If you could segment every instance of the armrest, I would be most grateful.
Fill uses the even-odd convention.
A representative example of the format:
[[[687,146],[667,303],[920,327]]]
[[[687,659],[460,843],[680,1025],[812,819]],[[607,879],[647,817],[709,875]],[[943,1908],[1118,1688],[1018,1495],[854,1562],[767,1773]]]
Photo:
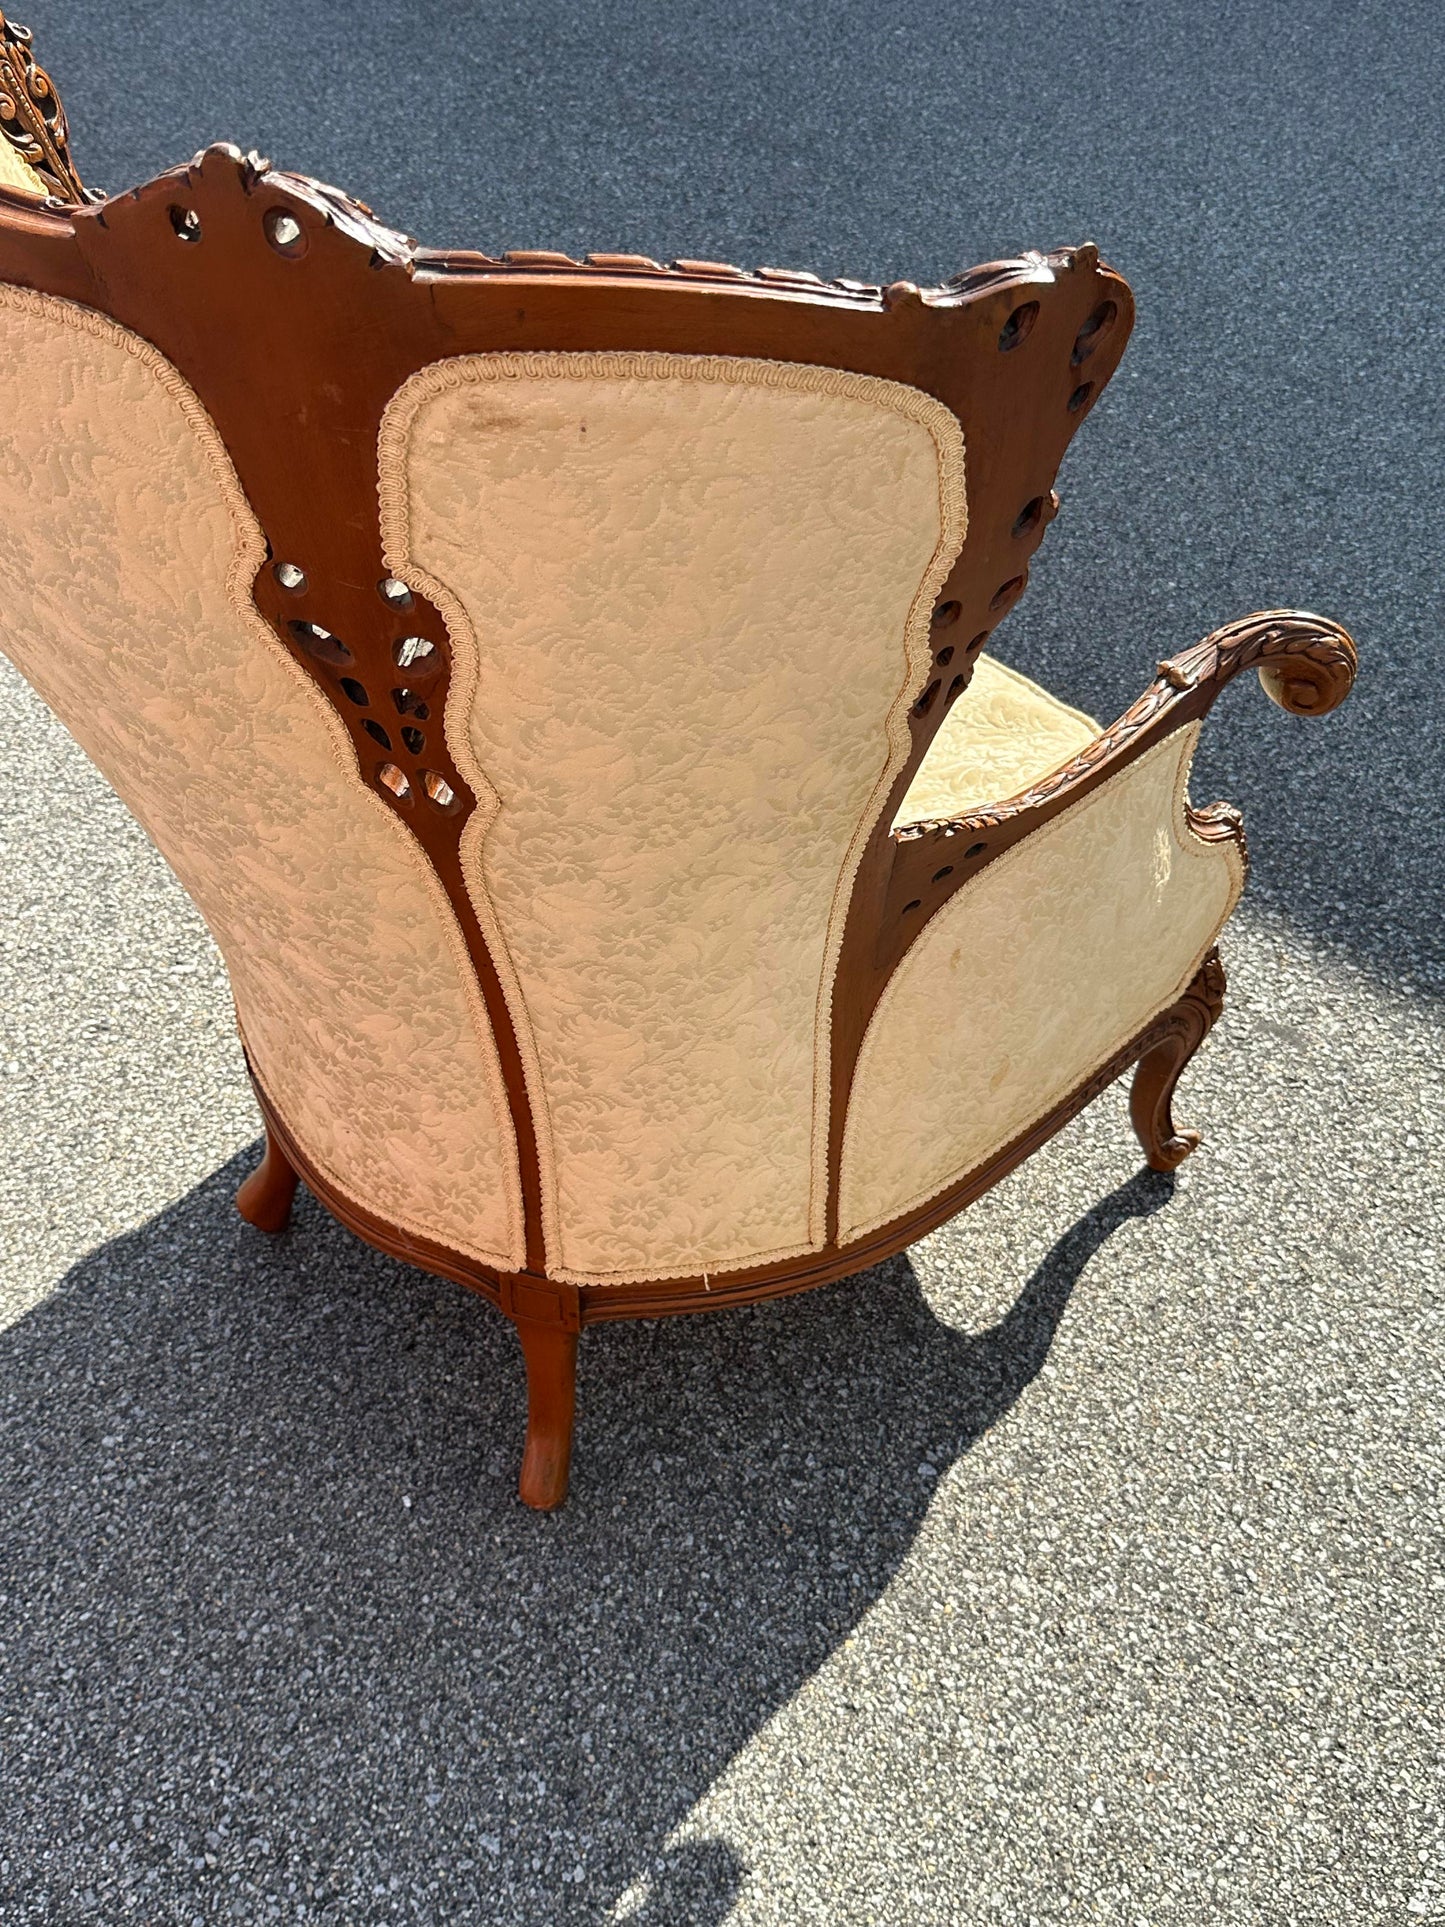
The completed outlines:
[[[1254,614],[1224,626],[1190,649],[1159,664],[1157,678],[1124,714],[1084,749],[1022,793],[980,811],[908,826],[894,833],[895,852],[874,964],[890,970],[930,913],[989,862],[1117,772],[1166,735],[1206,714],[1224,685],[1243,669],[1256,668],[1267,695],[1282,708],[1301,716],[1325,715],[1346,700],[1358,666],[1354,641],[1340,625],[1306,611],[1278,610]],[[1220,838],[1240,835],[1239,817],[1228,805],[1190,812],[1197,833]]]

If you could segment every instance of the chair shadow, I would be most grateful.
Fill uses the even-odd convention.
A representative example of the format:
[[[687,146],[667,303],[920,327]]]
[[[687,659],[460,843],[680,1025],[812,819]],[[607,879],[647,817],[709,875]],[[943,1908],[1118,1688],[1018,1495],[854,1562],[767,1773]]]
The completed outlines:
[[[936,1479],[1008,1411],[1042,1366],[1081,1270],[1117,1227],[1166,1203],[1174,1181],[1143,1171],[1103,1199],[1061,1238],[993,1329],[966,1335],[936,1321],[905,1257],[818,1294],[708,1318],[601,1327],[584,1341],[574,1495],[558,1515],[530,1515],[513,1497],[524,1410],[520,1358],[506,1325],[480,1300],[360,1246],[307,1199],[286,1237],[268,1241],[239,1222],[230,1200],[252,1156],[236,1159],[159,1218],[87,1256],[38,1309],[0,1336],[0,1771],[0,1899],[26,1908],[48,1895],[82,1919],[139,1903],[150,1920],[191,1919],[203,1903],[303,1919],[441,1918],[508,1922],[600,1920],[641,1873],[628,1921],[705,1927],[728,1914],[744,1870],[720,1840],[665,1853],[664,1839],[748,1737],[807,1681],[888,1585],[925,1517]]]

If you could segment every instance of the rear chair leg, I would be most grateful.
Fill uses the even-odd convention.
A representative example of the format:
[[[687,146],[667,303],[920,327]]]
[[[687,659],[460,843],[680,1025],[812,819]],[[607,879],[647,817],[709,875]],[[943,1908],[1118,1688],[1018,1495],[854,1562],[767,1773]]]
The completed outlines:
[[[561,1325],[517,1317],[514,1321],[524,1353],[528,1386],[528,1421],[519,1488],[521,1499],[534,1509],[549,1510],[559,1506],[567,1495],[575,1403],[575,1374],[578,1333]]]
[[[1165,1036],[1142,1056],[1136,1068],[1130,1099],[1131,1120],[1151,1169],[1162,1172],[1173,1171],[1202,1141],[1198,1131],[1176,1129],[1172,1114],[1172,1099],[1181,1074],[1222,1012],[1226,979],[1222,962],[1216,949],[1210,953],[1181,998],[1160,1019],[1170,1026]]]
[[[289,1223],[298,1177],[268,1126],[263,1157],[257,1169],[242,1183],[236,1195],[236,1207],[245,1220],[262,1231],[273,1234],[281,1232]]]

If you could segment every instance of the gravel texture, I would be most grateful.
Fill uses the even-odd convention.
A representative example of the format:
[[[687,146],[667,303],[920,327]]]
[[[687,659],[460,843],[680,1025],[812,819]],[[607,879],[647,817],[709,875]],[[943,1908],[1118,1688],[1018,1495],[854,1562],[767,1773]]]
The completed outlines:
[[[1142,1175],[1117,1089],[970,1212],[885,1268],[808,1298],[701,1321],[603,1328],[585,1342],[574,1498],[556,1518],[527,1515],[512,1497],[524,1403],[513,1339],[487,1306],[364,1249],[308,1201],[274,1244],[242,1225],[229,1202],[257,1139],[217,956],[162,863],[40,705],[0,669],[0,1922],[17,1922],[860,1923],[1389,1923],[1443,1921],[1440,1120],[1445,1053],[1438,484],[1443,412],[1434,297],[1445,19],[1436,5],[828,5],[291,7],[72,3],[31,20],[70,109],[81,168],[114,189],[225,136],[342,183],[430,242],[640,249],[919,280],[1022,247],[1095,238],[1137,287],[1141,318],[1124,367],[1064,466],[1063,506],[999,652],[1098,715],[1115,714],[1165,656],[1229,616],[1284,601],[1317,605],[1356,630],[1366,666],[1348,709],[1315,726],[1233,691],[1208,727],[1193,787],[1245,807],[1255,882],[1229,938],[1230,1002],[1180,1105],[1208,1140],[1175,1181]]]

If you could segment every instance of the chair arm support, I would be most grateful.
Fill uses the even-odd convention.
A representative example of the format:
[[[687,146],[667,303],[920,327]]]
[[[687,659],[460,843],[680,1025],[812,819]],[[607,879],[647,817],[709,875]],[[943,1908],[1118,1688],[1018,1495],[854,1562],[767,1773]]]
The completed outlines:
[[[1208,690],[1206,709],[1227,681],[1242,670],[1254,666],[1267,696],[1290,713],[1309,716],[1325,714],[1341,705],[1351,691],[1357,670],[1357,649],[1345,628],[1308,611],[1272,610],[1244,617],[1219,629],[1186,652],[1158,664],[1159,680],[1179,692],[1201,688]]]
[[[868,932],[851,977],[835,995],[829,1155],[838,1167],[857,1065],[869,1025],[898,967],[939,910],[981,870],[1170,736],[1204,716],[1225,684],[1242,669],[1256,668],[1271,700],[1298,715],[1321,715],[1338,706],[1350,692],[1358,665],[1355,645],[1343,627],[1305,611],[1280,610],[1255,614],[1224,626],[1193,647],[1159,664],[1157,677],[1129,709],[1071,758],[1023,791],[981,810],[905,826],[888,834],[888,862],[855,894],[853,910]],[[1242,819],[1229,804],[1188,809],[1188,826],[1195,836],[1211,842],[1234,842],[1244,856]]]
[[[1277,610],[1250,615],[1222,627],[1193,647],[1159,664],[1157,677],[1121,717],[1073,757],[1025,791],[982,810],[908,826],[894,833],[895,853],[874,965],[888,971],[901,955],[913,933],[941,903],[981,868],[1177,729],[1205,715],[1222,688],[1240,671],[1254,667],[1270,699],[1296,715],[1323,715],[1343,703],[1356,677],[1357,653],[1352,637],[1339,625],[1307,611]],[[1240,819],[1228,805],[1190,812],[1193,828],[1205,837],[1237,837]]]
[[[1294,715],[1324,715],[1345,701],[1356,677],[1357,653],[1353,639],[1340,625],[1304,611],[1278,610],[1253,614],[1226,625],[1179,655],[1159,662],[1157,678],[1124,714],[1085,748],[1027,790],[985,810],[909,826],[897,833],[900,842],[996,828],[1025,817],[1052,815],[1084,789],[1091,789],[1167,734],[1206,713],[1223,687],[1240,671],[1254,666],[1269,698]]]

